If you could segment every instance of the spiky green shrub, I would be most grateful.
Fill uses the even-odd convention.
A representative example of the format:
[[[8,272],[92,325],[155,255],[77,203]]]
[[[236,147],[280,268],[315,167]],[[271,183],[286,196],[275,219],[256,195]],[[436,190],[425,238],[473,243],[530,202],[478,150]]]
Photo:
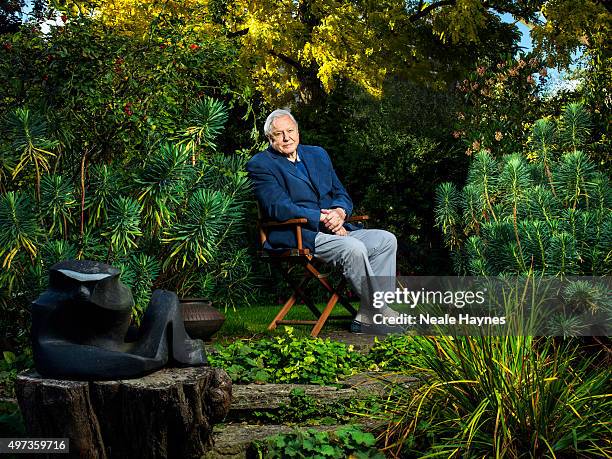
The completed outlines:
[[[89,186],[85,198],[85,210],[87,211],[89,224],[95,226],[101,221],[107,220],[107,211],[110,207],[113,197],[123,192],[126,188],[125,184],[121,183],[121,176],[114,168],[106,164],[96,165],[91,166],[89,173]]]
[[[193,104],[189,111],[186,126],[183,133],[179,138],[181,143],[185,143],[189,151],[195,152],[196,147],[201,145],[214,151],[216,147],[214,140],[221,133],[228,118],[228,113],[222,102],[211,97],[206,97]]]
[[[12,263],[16,256],[25,254],[33,259],[36,257],[38,250],[37,246],[42,237],[42,230],[36,216],[34,202],[29,196],[21,192],[14,192],[10,191],[0,196],[0,257],[3,274],[8,273],[12,267]]]
[[[141,190],[138,199],[142,204],[144,211],[144,217],[155,234],[161,228],[175,219],[175,212],[185,195],[185,181],[190,170],[189,159],[189,151],[184,147],[172,144],[163,144],[151,154],[135,179],[136,183]]]
[[[33,168],[35,175],[37,197],[40,193],[40,183],[42,174],[49,170],[51,158],[56,156],[51,150],[57,146],[59,142],[48,137],[48,126],[47,121],[40,113],[25,107],[20,107],[9,113],[3,126],[3,131],[10,143],[8,148],[16,155],[16,164],[11,172],[14,180],[23,171],[29,168]]]
[[[612,194],[609,177],[598,169],[586,152],[589,126],[588,115],[580,104],[570,104],[557,124],[547,118],[535,122],[531,134],[531,151],[505,156],[498,160],[484,150],[476,154],[469,169],[467,184],[460,191],[454,184],[446,183],[438,187],[436,199],[436,222],[444,234],[447,246],[451,249],[457,271],[474,275],[494,275],[502,273],[526,273],[533,272],[552,275],[605,275],[612,273]]]
[[[71,258],[99,260],[121,268],[123,282],[132,288],[135,301],[134,316],[138,322],[148,304],[153,288],[164,288],[178,292],[181,296],[206,296],[222,307],[234,307],[248,303],[252,293],[250,261],[244,248],[250,244],[245,239],[243,222],[249,188],[244,169],[246,155],[216,152],[215,138],[221,131],[228,114],[223,103],[207,99],[205,104],[198,104],[199,117],[191,119],[191,128],[199,127],[199,134],[192,138],[190,146],[165,139],[148,146],[141,159],[133,161],[131,167],[123,167],[118,164],[87,164],[88,156],[83,159],[82,176],[72,180],[59,173],[41,175],[40,192],[22,185],[18,176],[7,184],[10,189],[19,189],[0,194],[0,300],[15,310],[33,300],[46,286],[48,268],[58,261]],[[23,117],[24,123],[40,123],[41,115]],[[58,145],[53,141],[42,137],[37,139],[40,145]],[[22,156],[21,146],[12,153],[16,163]],[[0,142],[3,151],[10,151],[11,145]],[[49,165],[61,172],[60,163]],[[42,136],[46,131],[33,125]],[[21,130],[28,131],[30,125],[24,124]]]
[[[73,184],[60,175],[50,174],[43,177],[41,183],[41,211],[42,217],[46,220],[49,227],[49,234],[58,234],[66,237],[68,230],[68,224],[74,224],[74,214],[77,204],[74,194]]]
[[[524,336],[432,338],[423,353],[424,363],[419,370],[429,375],[414,393],[396,385],[387,410],[390,421],[386,439],[395,451],[404,455],[427,452],[426,457],[608,457],[611,453],[609,419],[612,414],[612,399],[609,389],[610,370],[605,365],[598,368],[595,362],[608,351],[586,359],[579,344],[568,340]],[[457,273],[474,275],[534,274],[566,277],[570,275],[608,275],[612,270],[612,197],[608,176],[599,170],[589,156],[589,117],[581,104],[567,105],[559,121],[548,118],[535,121],[529,137],[529,146],[523,152],[496,158],[483,150],[473,157],[465,187],[461,189],[450,183],[438,187],[436,201],[436,220],[451,251]],[[576,311],[607,319],[612,318],[608,287],[571,280],[565,285],[556,312],[546,311],[547,332],[559,336],[574,336],[585,332],[586,322],[593,322]],[[510,296],[503,298],[513,308],[522,298]],[[541,326],[543,317],[535,316]]]
[[[148,305],[151,298],[153,282],[159,275],[161,267],[161,262],[154,257],[140,252],[131,255],[123,261],[118,263],[121,270],[121,278],[123,282],[131,288],[134,299],[134,318],[138,324],[142,316]]]

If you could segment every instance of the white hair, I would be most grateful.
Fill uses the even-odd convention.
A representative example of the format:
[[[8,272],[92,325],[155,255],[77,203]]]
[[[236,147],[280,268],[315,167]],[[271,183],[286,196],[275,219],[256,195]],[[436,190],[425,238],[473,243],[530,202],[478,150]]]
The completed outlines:
[[[289,116],[291,120],[295,123],[297,129],[298,123],[290,112],[289,110],[283,109],[276,109],[268,115],[264,124],[264,134],[269,138],[271,134],[272,130],[272,124],[275,119],[285,116]]]

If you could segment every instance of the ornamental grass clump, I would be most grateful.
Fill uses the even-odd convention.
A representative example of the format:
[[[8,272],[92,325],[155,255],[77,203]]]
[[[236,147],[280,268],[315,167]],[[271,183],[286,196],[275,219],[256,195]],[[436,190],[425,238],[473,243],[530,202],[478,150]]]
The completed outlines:
[[[584,358],[573,344],[548,338],[520,337],[430,337],[423,353],[424,365],[416,369],[423,382],[416,388],[394,385],[385,407],[387,426],[381,440],[393,457],[504,457],[521,458],[564,457],[610,457],[612,450],[610,439],[612,413],[611,372],[609,367],[593,368],[598,357]]]

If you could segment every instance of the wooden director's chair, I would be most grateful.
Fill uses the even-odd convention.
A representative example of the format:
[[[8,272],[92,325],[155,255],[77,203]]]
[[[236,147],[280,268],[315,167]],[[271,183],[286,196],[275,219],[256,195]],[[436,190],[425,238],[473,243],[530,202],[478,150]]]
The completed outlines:
[[[293,289],[293,294],[285,303],[267,329],[272,331],[279,325],[314,325],[311,332],[311,336],[316,337],[328,319],[333,320],[351,320],[357,313],[346,296],[342,293],[346,286],[346,278],[341,281],[335,288],[328,279],[328,275],[320,273],[315,265],[322,262],[316,259],[309,249],[302,246],[302,226],[308,222],[304,217],[280,222],[265,222],[260,219],[258,225],[261,248],[259,255],[281,271],[284,278]],[[268,236],[268,230],[279,226],[294,227],[298,246],[278,253],[264,250],[263,248]],[[305,290],[308,283],[312,279],[316,279],[331,295],[323,311],[319,310]],[[315,316],[316,320],[283,320],[296,302],[299,297]],[[351,315],[329,317],[338,300]],[[297,283],[292,279],[291,272],[297,266],[303,266],[303,274],[301,280]],[[346,222],[356,222],[369,220],[369,216],[352,216]]]

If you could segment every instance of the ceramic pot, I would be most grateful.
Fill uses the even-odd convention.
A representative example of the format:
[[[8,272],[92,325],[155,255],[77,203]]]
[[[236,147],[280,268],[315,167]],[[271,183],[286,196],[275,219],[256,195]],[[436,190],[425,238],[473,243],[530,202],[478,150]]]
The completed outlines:
[[[210,339],[221,327],[225,320],[225,316],[211,305],[213,304],[208,300],[200,298],[180,298],[179,300],[186,330],[190,337],[202,339]]]

